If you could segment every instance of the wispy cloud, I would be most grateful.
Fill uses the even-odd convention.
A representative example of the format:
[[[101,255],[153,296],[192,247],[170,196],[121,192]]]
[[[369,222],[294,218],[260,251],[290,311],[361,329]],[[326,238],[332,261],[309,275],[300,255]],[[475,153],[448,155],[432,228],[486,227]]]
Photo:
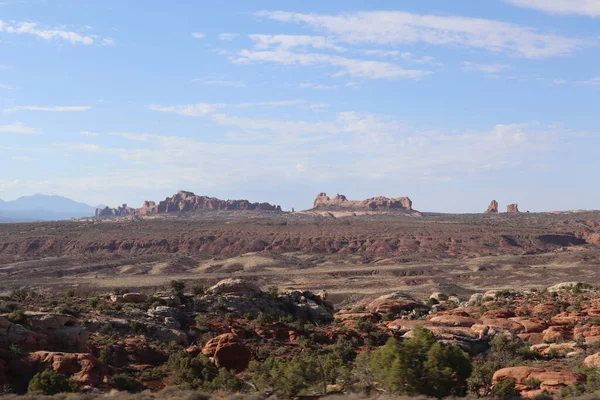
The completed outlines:
[[[298,88],[305,89],[326,90],[332,90],[337,88],[337,86],[335,85],[330,85],[307,82],[305,83],[301,83]]]
[[[238,53],[238,57],[233,60],[234,63],[259,63],[268,62],[285,65],[320,66],[325,66],[327,65],[339,68],[337,72],[333,74],[333,77],[338,77],[346,75],[374,79],[388,79],[403,78],[420,79],[430,74],[430,71],[407,69],[395,64],[386,62],[355,59],[332,55],[316,53],[296,53],[282,49],[278,49],[273,51],[263,51],[243,50]]]
[[[0,84],[0,89],[9,90],[16,90],[16,87],[11,85],[4,84]]]
[[[88,137],[94,137],[98,136],[98,133],[94,132],[86,131],[81,131],[80,134],[81,136]]]
[[[599,76],[588,80],[579,82],[579,84],[590,86],[596,86],[600,87],[600,76]]]
[[[436,61],[434,57],[429,56],[425,56],[419,57],[410,52],[406,52],[394,50],[370,49],[372,50],[366,50],[363,52],[367,55],[371,55],[375,56],[388,58],[405,61],[417,64],[428,64],[436,66],[444,66],[441,62]]]
[[[20,122],[14,122],[16,123],[5,125],[0,125],[0,133],[27,134],[37,134],[41,133],[41,130],[34,128],[26,126]]]
[[[111,45],[115,43],[111,38],[102,38],[96,35],[83,34],[58,28],[41,28],[38,23],[30,22],[4,21],[0,20],[0,33],[16,34],[23,35],[32,35],[45,40],[63,40],[75,44],[91,45],[98,42],[105,45]]]
[[[88,111],[93,108],[89,106],[53,106],[49,107],[41,106],[16,106],[4,109],[3,112],[7,113],[11,113],[21,111],[30,111],[53,112],[79,112]]]
[[[197,78],[190,81],[193,83],[197,83],[205,85],[211,85],[227,87],[243,87],[247,86],[245,82],[238,80],[216,79],[211,79]]]
[[[202,39],[206,38],[206,35],[203,33],[197,32],[193,32],[192,35],[192,37],[198,39]]]
[[[494,74],[514,69],[511,65],[503,64],[477,64],[466,61],[462,63],[462,67],[463,71],[470,72],[480,72],[488,74]]]
[[[254,46],[259,49],[268,49],[274,47],[287,50],[298,47],[311,47],[317,49],[332,49],[338,51],[345,51],[346,49],[336,44],[335,40],[333,38],[320,36],[298,35],[276,35],[254,34],[249,36],[249,38],[254,41]]]
[[[235,39],[240,36],[239,34],[235,33],[222,33],[218,36],[220,40],[227,41],[231,41]]]
[[[452,47],[460,47],[485,50],[494,53],[502,53],[512,56],[526,58],[548,58],[568,55],[587,44],[583,41],[554,34],[542,33],[534,28],[487,19],[451,16],[424,15],[397,11],[382,11],[362,12],[334,15],[297,13],[280,11],[264,11],[256,13],[257,16],[284,22],[294,22],[303,24],[334,37],[339,43],[358,44],[398,45],[424,43],[437,46]]]
[[[235,104],[213,103],[202,103],[186,105],[163,106],[159,105],[151,105],[147,106],[148,110],[167,113],[175,113],[181,115],[198,117],[202,117],[216,113],[220,110],[228,107],[243,108],[259,107],[266,108],[285,107],[302,105],[306,103],[304,100],[298,99],[292,100],[285,100],[256,102],[247,102]]]
[[[33,158],[28,156],[14,156],[10,158],[14,161],[19,161],[28,162],[33,160]]]
[[[571,14],[588,16],[593,17],[600,17],[600,1],[596,0],[504,0],[509,3],[521,7],[535,9],[551,14]]]

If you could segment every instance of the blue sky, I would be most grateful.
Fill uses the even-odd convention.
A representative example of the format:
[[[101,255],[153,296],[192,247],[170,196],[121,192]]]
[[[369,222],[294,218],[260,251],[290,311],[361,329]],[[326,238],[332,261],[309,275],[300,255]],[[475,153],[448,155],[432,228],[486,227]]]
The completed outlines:
[[[410,196],[418,210],[448,212],[481,212],[493,198],[502,204],[518,202],[523,210],[600,209],[600,188],[597,184],[600,143],[600,0],[378,1],[237,1],[217,2],[0,0],[0,198],[7,200],[35,193],[58,194],[91,204],[140,206],[144,199],[159,200],[181,189],[223,198],[244,198],[307,209],[318,192],[343,193],[356,200],[377,195]]]

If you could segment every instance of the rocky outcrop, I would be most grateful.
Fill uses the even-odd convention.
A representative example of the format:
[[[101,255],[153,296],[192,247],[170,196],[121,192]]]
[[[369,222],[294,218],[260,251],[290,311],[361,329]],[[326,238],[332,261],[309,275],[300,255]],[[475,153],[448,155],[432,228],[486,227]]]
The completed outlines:
[[[520,212],[518,208],[518,204],[509,204],[507,207],[507,213],[518,213]]]
[[[123,204],[117,208],[112,208],[108,207],[108,206],[102,209],[96,209],[96,217],[99,218],[123,217],[129,216],[135,213],[135,209],[127,206],[127,204]]]
[[[109,387],[113,385],[111,368],[97,360],[92,354],[76,353],[63,353],[57,352],[37,351],[39,352],[30,353],[24,361],[28,366],[38,372],[40,372],[46,369],[51,369],[61,374],[71,376],[76,381],[85,386],[91,386],[96,388]]]
[[[141,217],[146,216],[179,212],[186,212],[204,210],[212,210],[245,211],[249,210],[278,212],[282,211],[280,206],[267,203],[252,203],[247,200],[221,200],[217,198],[205,196],[199,196],[187,191],[178,191],[176,194],[158,203],[151,201],[145,201],[140,208],[134,209],[124,205],[115,209],[107,207],[103,209],[96,209],[96,218],[105,218],[135,216]]]
[[[498,203],[496,200],[492,200],[485,213],[488,214],[494,214],[498,213],[499,209]]]
[[[249,210],[272,211],[281,211],[281,207],[265,203],[251,203],[247,200],[222,200],[212,197],[195,195],[194,193],[185,191],[179,191],[173,196],[167,198],[157,204],[153,202],[147,201],[144,204],[138,211],[139,215],[146,215],[176,212],[181,212],[203,210]]]
[[[30,331],[21,325],[12,323],[7,318],[0,317],[0,349],[7,349],[12,346],[15,346],[23,350],[38,350],[44,348],[48,343],[47,336]]]
[[[360,201],[361,200],[349,200],[343,195],[339,194],[333,198],[328,197],[326,193],[320,193],[314,201],[313,206],[314,209],[346,209],[369,210],[396,210],[413,211],[412,206],[412,202],[408,197],[390,198],[380,196]]]
[[[521,366],[515,367],[504,368],[495,372],[493,376],[493,384],[507,380],[512,380],[515,384],[515,388],[524,398],[534,398],[538,395],[542,394],[544,390],[550,394],[557,394],[563,389],[572,385],[584,382],[584,376],[567,371],[557,371],[540,368]],[[539,387],[532,387],[530,382],[539,382]]]

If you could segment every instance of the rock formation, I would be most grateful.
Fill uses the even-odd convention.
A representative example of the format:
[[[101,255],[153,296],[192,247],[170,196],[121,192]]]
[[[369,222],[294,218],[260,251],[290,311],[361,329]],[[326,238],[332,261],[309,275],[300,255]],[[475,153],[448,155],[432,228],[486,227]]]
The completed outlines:
[[[492,200],[485,213],[487,214],[498,213],[498,203],[496,200]]]
[[[99,218],[122,217],[128,216],[134,213],[135,209],[128,207],[127,204],[122,204],[124,205],[117,208],[109,208],[108,206],[103,209],[96,209],[96,217]]]
[[[277,205],[272,205],[266,202],[260,203],[252,203],[247,200],[222,200],[212,197],[195,195],[194,193],[186,191],[179,191],[173,196],[165,199],[157,204],[153,201],[145,201],[141,207],[137,209],[130,208],[124,205],[115,209],[107,207],[103,209],[96,209],[96,218],[104,218],[134,216],[143,216],[163,214],[175,212],[185,212],[203,210],[226,210],[230,211],[239,210],[244,211],[248,210],[269,211],[281,212],[281,207]]]
[[[507,207],[507,213],[519,213],[518,204],[509,204]]]
[[[392,198],[383,197],[381,196],[367,199],[362,201],[358,200],[349,200],[343,195],[339,194],[333,198],[328,197],[326,193],[320,193],[314,201],[313,206],[314,209],[324,209],[347,208],[354,209],[377,210],[400,210],[413,211],[412,206],[412,202],[408,197]]]

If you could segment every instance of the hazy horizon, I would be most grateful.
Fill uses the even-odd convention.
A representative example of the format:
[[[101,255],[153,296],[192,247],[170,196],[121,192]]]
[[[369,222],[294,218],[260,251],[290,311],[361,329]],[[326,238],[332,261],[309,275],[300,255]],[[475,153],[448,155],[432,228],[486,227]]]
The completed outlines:
[[[600,209],[600,188],[595,184],[600,170],[598,112],[600,101],[600,62],[598,26],[600,7],[581,0],[542,2],[537,0],[447,1],[411,2],[379,1],[376,7],[366,1],[281,3],[274,1],[230,1],[227,5],[184,1],[175,3],[111,1],[83,3],[75,1],[7,0],[0,2],[0,199],[7,201],[37,193],[63,196],[84,204],[140,207],[144,200],[160,201],[182,189],[223,199],[242,199],[279,204],[285,209],[309,209],[318,192],[342,193],[351,199],[409,196],[416,210],[463,213],[483,212],[494,198],[504,212],[508,203],[518,203],[522,211]]]

